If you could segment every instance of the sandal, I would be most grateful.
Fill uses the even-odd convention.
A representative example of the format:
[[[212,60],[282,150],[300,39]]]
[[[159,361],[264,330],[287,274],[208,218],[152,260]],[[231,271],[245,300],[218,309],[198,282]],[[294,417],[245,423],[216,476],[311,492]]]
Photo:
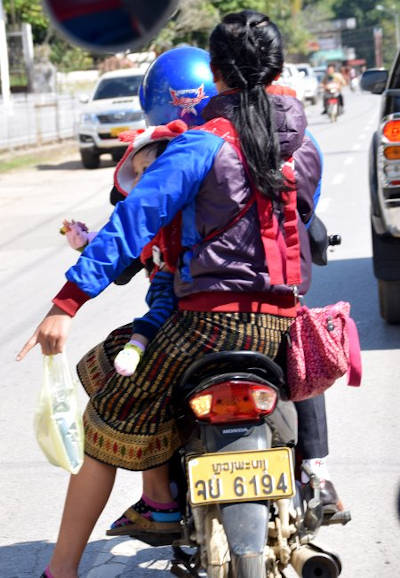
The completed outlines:
[[[49,567],[47,567],[42,574],[40,578],[54,578],[52,574],[49,569]]]
[[[112,525],[110,529],[106,531],[106,535],[111,536],[131,535],[136,533],[173,534],[177,534],[181,532],[181,514],[179,510],[176,506],[168,509],[161,509],[149,506],[142,498],[141,500],[126,510],[121,517],[116,520]]]

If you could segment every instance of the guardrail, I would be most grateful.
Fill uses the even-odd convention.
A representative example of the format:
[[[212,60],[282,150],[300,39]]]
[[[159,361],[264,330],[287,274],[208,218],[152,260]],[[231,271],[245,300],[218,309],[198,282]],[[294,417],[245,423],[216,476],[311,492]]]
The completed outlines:
[[[72,137],[75,132],[75,127],[79,117],[80,103],[76,97],[69,95],[47,94],[28,94],[24,95],[13,95],[10,107],[6,109],[0,100],[0,151],[28,145],[33,146]]]

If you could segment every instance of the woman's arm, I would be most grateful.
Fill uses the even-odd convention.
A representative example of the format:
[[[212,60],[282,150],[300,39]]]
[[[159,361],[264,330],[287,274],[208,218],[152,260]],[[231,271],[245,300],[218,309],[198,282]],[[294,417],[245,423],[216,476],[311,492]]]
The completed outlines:
[[[140,255],[142,249],[157,233],[161,227],[169,223],[178,211],[195,198],[202,182],[212,166],[216,155],[224,141],[215,135],[197,130],[187,132],[172,141],[165,152],[151,165],[135,188],[135,192],[127,197],[125,201],[118,203],[108,223],[101,229],[96,237],[86,248],[75,265],[68,270],[66,274],[68,281],[54,300],[55,304],[16,358],[20,360],[37,344],[41,345],[43,353],[47,355],[61,352],[70,327],[70,319],[85,301],[96,296],[115,280],[130,263]]]

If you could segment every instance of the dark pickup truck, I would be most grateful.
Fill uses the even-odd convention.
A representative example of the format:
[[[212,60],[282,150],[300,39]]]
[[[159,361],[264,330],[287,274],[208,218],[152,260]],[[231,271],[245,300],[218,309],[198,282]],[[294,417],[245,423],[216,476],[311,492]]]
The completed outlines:
[[[381,95],[381,105],[378,126],[372,138],[369,162],[369,173],[374,273],[378,281],[380,309],[382,317],[389,323],[400,323],[400,51],[390,71],[382,69],[370,69],[364,72],[361,81],[361,89]]]

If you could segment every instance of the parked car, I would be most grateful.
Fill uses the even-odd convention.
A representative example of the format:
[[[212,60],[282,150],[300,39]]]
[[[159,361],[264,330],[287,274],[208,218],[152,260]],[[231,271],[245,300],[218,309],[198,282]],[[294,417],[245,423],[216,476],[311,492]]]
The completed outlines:
[[[373,136],[370,149],[369,168],[369,175],[374,274],[378,280],[379,296],[381,316],[389,323],[400,323],[400,51],[390,71],[382,69],[369,69],[362,75],[360,85],[362,90],[366,90],[376,94],[381,94],[380,112],[378,126]]]
[[[297,98],[304,103],[305,93],[305,82],[304,75],[300,73],[295,64],[285,63],[283,69],[281,76],[280,75],[279,79],[274,83],[289,87],[296,91]]]
[[[297,64],[298,71],[303,74],[304,80],[305,91],[304,92],[304,99],[310,101],[314,105],[317,103],[319,95],[319,82],[311,66],[307,63]]]
[[[120,159],[127,145],[118,141],[118,136],[123,130],[145,128],[144,116],[139,103],[138,93],[146,68],[129,68],[106,73],[99,79],[90,98],[87,99],[81,114],[78,129],[78,137],[81,159],[85,168],[92,169],[99,167],[101,154],[110,153],[116,162]]]

